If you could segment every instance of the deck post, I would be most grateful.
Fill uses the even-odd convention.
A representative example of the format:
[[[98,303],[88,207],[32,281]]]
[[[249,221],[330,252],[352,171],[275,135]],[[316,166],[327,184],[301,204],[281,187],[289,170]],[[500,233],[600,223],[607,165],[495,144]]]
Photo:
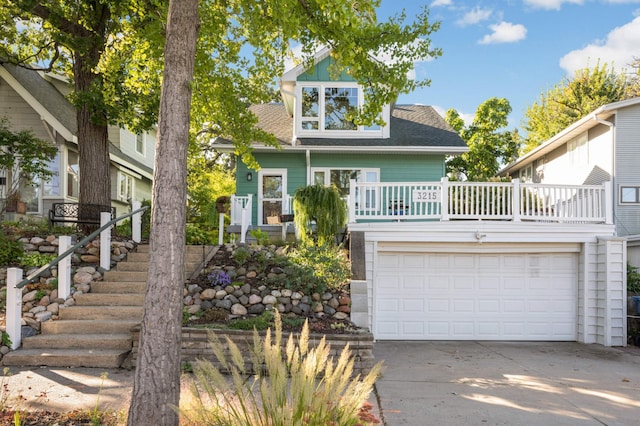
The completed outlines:
[[[449,207],[448,194],[449,196],[448,189],[449,191],[448,183],[448,179],[446,176],[441,178],[441,192],[440,196],[441,210],[441,221],[449,221]]]
[[[613,181],[607,181],[603,183],[604,191],[605,213],[605,224],[614,224],[613,217]]]
[[[142,213],[137,213],[132,216],[131,220],[132,232],[132,240],[136,243],[141,243],[141,219]],[[135,211],[141,208],[141,201],[132,201],[132,210]]]
[[[355,197],[356,179],[350,179],[349,188],[349,193],[347,198],[348,200],[348,223],[356,223],[356,195]]]
[[[513,222],[521,222],[521,198],[520,179],[512,179],[513,187],[512,200],[512,204]]]

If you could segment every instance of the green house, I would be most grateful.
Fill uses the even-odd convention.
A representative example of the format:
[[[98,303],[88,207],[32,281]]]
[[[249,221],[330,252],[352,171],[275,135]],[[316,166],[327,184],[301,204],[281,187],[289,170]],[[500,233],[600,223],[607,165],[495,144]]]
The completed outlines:
[[[236,191],[232,204],[230,232],[240,232],[239,226],[244,222],[246,227],[281,228],[281,215],[292,213],[291,198],[297,189],[312,184],[335,185],[346,198],[351,180],[359,182],[438,182],[445,174],[445,157],[467,152],[467,145],[432,107],[423,105],[387,105],[381,113],[386,125],[358,126],[344,118],[348,110],[361,105],[364,97],[362,87],[344,72],[338,80],[331,80],[328,69],[331,59],[327,48],[316,56],[316,64],[310,73],[300,65],[288,69],[279,81],[283,102],[255,105],[250,108],[259,119],[258,126],[275,135],[282,148],[278,150],[264,145],[254,145],[254,155],[261,168],[257,171],[250,169],[241,161],[237,162]],[[219,149],[234,149],[230,141],[218,141]]]

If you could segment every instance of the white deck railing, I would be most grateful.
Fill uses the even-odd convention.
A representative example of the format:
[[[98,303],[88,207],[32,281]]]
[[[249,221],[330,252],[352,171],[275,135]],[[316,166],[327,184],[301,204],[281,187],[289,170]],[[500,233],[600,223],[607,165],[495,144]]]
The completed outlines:
[[[612,211],[610,182],[600,185],[558,185],[523,183],[516,179],[511,182],[450,182],[445,178],[438,182],[398,183],[357,183],[353,179],[350,183],[351,193],[349,197],[349,222],[380,220],[496,220],[601,223],[612,223]]]

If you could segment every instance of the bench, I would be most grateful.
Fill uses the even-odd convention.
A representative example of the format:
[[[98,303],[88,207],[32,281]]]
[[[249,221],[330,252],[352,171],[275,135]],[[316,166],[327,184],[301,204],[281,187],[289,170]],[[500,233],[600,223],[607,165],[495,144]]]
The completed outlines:
[[[69,223],[73,223],[77,225],[100,225],[100,217],[102,212],[109,212],[112,220],[116,218],[116,208],[105,205],[90,204],[68,203],[53,203],[48,215],[50,225],[52,226],[57,223],[62,224]]]

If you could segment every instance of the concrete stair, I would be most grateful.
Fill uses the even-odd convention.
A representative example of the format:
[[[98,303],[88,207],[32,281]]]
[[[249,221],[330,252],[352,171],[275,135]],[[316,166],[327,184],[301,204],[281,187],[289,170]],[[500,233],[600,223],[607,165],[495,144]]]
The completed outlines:
[[[5,355],[2,360],[2,365],[13,366],[36,366],[117,368],[121,367],[130,354],[132,346],[131,328],[140,323],[143,315],[149,257],[149,245],[139,245],[136,252],[128,253],[126,261],[119,262],[115,269],[105,272],[102,281],[91,283],[91,293],[75,295],[75,306],[60,308],[59,319],[42,323],[41,334],[23,339],[22,347]],[[200,269],[201,265],[210,259],[216,247],[208,246],[187,246],[185,256],[185,280]]]

